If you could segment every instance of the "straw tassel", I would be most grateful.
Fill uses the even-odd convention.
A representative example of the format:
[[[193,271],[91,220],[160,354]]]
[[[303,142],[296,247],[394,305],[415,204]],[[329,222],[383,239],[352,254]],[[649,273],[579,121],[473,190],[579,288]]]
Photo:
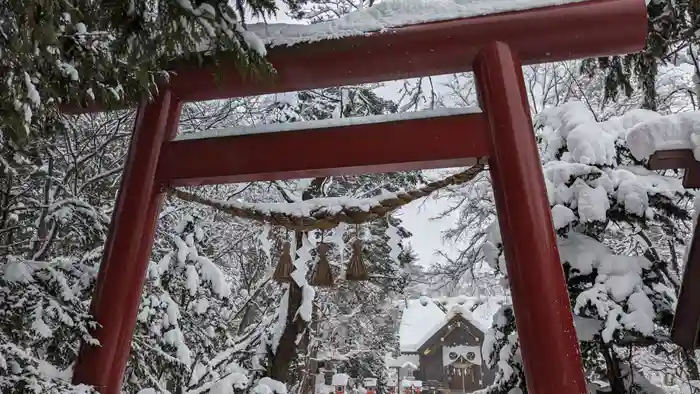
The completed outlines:
[[[314,274],[311,280],[311,285],[321,287],[330,287],[334,285],[334,280],[331,268],[327,256],[330,246],[329,244],[322,242],[317,246],[318,260]]]
[[[368,279],[368,273],[362,258],[362,244],[360,239],[355,239],[352,246],[353,250],[348,267],[346,273],[346,279],[349,281],[363,281]]]
[[[288,241],[284,241],[282,248],[282,252],[277,266],[274,272],[273,277],[276,281],[282,283],[286,282],[290,282],[292,278],[291,273],[294,268],[291,253],[291,243]]]

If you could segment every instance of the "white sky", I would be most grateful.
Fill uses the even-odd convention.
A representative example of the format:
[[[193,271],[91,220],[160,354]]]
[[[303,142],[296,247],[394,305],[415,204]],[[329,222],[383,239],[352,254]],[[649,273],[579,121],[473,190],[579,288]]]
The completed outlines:
[[[427,266],[439,259],[435,254],[436,249],[442,249],[447,252],[447,248],[452,249],[449,245],[442,245],[441,238],[441,230],[451,227],[455,220],[454,216],[437,220],[430,220],[447,208],[446,204],[442,201],[436,201],[432,199],[424,199],[426,200],[417,201],[401,209],[400,216],[403,221],[404,226],[413,233],[413,237],[409,240],[411,245],[419,256],[421,265]]]

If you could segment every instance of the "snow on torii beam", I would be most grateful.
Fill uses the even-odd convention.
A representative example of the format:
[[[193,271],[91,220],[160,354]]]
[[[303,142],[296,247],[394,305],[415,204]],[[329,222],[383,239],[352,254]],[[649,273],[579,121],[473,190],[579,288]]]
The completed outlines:
[[[504,41],[516,51],[524,64],[534,64],[632,52],[639,50],[646,33],[646,10],[641,7],[639,0],[594,0],[552,7],[400,27],[377,33],[299,44],[289,47],[274,47],[269,50],[267,58],[278,72],[273,81],[256,83],[244,80],[233,70],[224,74],[223,80],[217,80],[210,70],[191,67],[179,68],[171,83],[174,95],[183,101],[198,101],[382,81],[470,71],[479,49],[492,41]]]
[[[216,79],[212,69],[200,69],[182,64],[173,68],[177,73],[153,103],[141,104],[102,260],[91,311],[102,326],[96,333],[102,347],[83,346],[74,374],[74,382],[97,385],[104,394],[118,394],[123,378],[165,183],[193,184],[235,180],[270,179],[271,173],[282,170],[287,175],[310,173],[318,176],[385,168],[393,170],[460,163],[488,151],[490,165],[528,385],[533,394],[584,394],[585,388],[564,279],[556,244],[520,66],[524,63],[546,62],[631,52],[642,49],[646,38],[646,8],[644,0],[592,0],[568,5],[401,27],[365,35],[271,48],[268,57],[278,73],[272,81],[242,79],[230,65],[223,64],[223,80]],[[176,135],[182,102],[211,100],[467,71],[474,69],[483,113],[326,128],[318,132],[306,130],[226,138],[214,141],[198,140],[171,141]],[[315,138],[319,145],[330,148],[335,138],[338,153],[297,167],[288,166],[280,155],[246,163],[225,157],[239,143],[252,149],[281,142],[281,137],[293,139],[294,146],[303,146],[305,138]],[[353,150],[343,152],[343,142],[357,141],[360,134],[376,143],[412,145],[398,150],[376,149],[367,155],[350,158],[346,155],[361,152],[358,142]],[[410,138],[399,141],[386,136],[403,130]],[[215,168],[208,163],[239,165],[247,168]],[[177,155],[190,149],[200,149],[200,155]],[[87,109],[71,108],[67,112],[99,111],[97,107]],[[444,137],[442,145],[430,140],[432,134]]]
[[[268,49],[267,59],[276,69],[277,75],[269,81],[255,80],[253,76],[242,77],[230,62],[222,61],[217,69],[223,78],[217,78],[213,68],[200,68],[193,64],[173,63],[172,70],[176,72],[168,86],[175,98],[183,102],[212,100],[347,85],[471,71],[476,54],[484,45],[496,41],[505,42],[518,53],[523,64],[534,64],[634,52],[639,50],[646,37],[646,9],[640,0],[591,0],[557,6],[391,28],[384,31],[286,46],[278,46]],[[68,113],[99,112],[101,108],[64,107]]]

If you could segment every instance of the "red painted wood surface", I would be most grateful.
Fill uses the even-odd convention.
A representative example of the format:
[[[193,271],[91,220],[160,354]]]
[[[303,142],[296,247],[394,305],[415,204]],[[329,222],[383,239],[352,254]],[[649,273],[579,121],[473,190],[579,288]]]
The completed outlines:
[[[170,88],[182,101],[202,101],[308,89],[470,71],[478,49],[495,40],[508,42],[526,64],[532,64],[632,52],[642,49],[646,40],[647,18],[646,6],[643,0],[591,0],[560,6],[407,26],[367,35],[270,48],[267,57],[277,71],[276,78],[266,83],[251,77],[243,78],[233,65],[224,61],[220,65],[220,73],[223,79],[217,79],[212,68],[201,69],[194,66],[173,66],[177,74],[172,78]],[[64,108],[70,112],[101,111],[100,106],[88,109]]]
[[[520,62],[512,50],[505,43],[495,43],[484,48],[476,59],[475,69],[481,104],[488,118],[491,133],[492,153],[490,160],[492,178],[513,301],[518,334],[520,341],[528,391],[537,394],[586,394],[586,388],[563,269],[560,262],[544,180],[529,110]]]
[[[653,154],[649,159],[647,163],[647,168],[654,170],[677,169],[684,169],[683,186],[687,188],[700,188],[700,163],[695,158],[691,149],[676,149],[675,150],[659,151]]]
[[[700,278],[700,220],[694,226],[691,242],[686,252],[687,258],[682,278],[682,281],[673,322],[671,329],[671,338],[673,342],[688,350],[693,351],[698,348],[698,341],[700,325],[700,286],[698,286],[698,278]]]
[[[142,106],[139,110],[106,244],[94,294],[92,299],[91,312],[101,326],[93,333],[100,342],[100,347],[83,346],[73,376],[74,382],[95,385],[104,394],[119,394],[129,351],[143,284],[150,256],[156,222],[162,194],[155,184],[155,174],[160,150],[164,141],[174,136],[179,119],[179,107],[168,90],[163,90],[153,103]]]
[[[330,128],[187,140],[169,142],[164,146],[157,175],[159,182],[174,185],[197,185],[342,175],[397,171],[413,169],[454,167],[476,164],[474,158],[487,156],[489,149],[487,123],[484,114],[476,113],[378,123],[362,124]]]
[[[144,222],[144,227],[140,237],[140,244],[138,248],[138,253],[134,261],[136,271],[135,276],[130,283],[132,290],[129,295],[128,304],[130,308],[130,315],[124,318],[120,331],[118,348],[126,350],[117,354],[111,369],[109,387],[121,387],[125,370],[130,353],[132,336],[136,323],[141,294],[146,278],[148,264],[151,258],[152,248],[161,207],[165,194],[161,184],[155,183],[148,203],[147,210],[143,218]],[[164,141],[172,139],[177,133],[180,119],[182,103],[175,99],[171,99],[170,106],[166,122],[166,133]],[[162,157],[162,149],[158,157]]]

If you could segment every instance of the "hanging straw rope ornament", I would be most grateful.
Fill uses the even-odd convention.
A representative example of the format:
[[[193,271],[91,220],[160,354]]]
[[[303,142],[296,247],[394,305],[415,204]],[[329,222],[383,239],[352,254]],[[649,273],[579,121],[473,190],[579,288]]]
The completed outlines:
[[[274,272],[273,277],[277,282],[281,283],[285,283],[290,282],[292,278],[291,274],[294,268],[291,253],[291,244],[289,240],[285,239],[283,243],[282,250],[278,264]]]
[[[479,163],[459,173],[437,181],[431,182],[424,186],[417,189],[401,192],[377,201],[373,198],[369,199],[362,199],[349,206],[343,206],[340,211],[332,210],[317,200],[317,206],[307,215],[302,216],[289,213],[288,210],[270,209],[269,203],[263,208],[254,204],[240,203],[210,199],[187,191],[170,187],[166,189],[168,193],[184,201],[195,202],[218,210],[239,218],[257,221],[297,231],[328,230],[337,227],[340,223],[355,224],[366,223],[384,217],[389,213],[413,201],[430,195],[438,190],[452,186],[461,185],[472,180],[485,170],[486,166],[485,159],[481,158]],[[310,204],[313,200],[306,200],[305,204]]]
[[[330,245],[324,242],[323,237],[317,248],[318,260],[314,273],[311,279],[311,285],[319,287],[332,287],[334,284],[334,280],[330,264],[329,263],[327,255],[330,249]]]
[[[352,249],[353,249],[349,264],[346,273],[346,280],[351,281],[364,281],[368,279],[368,273],[362,257],[362,250],[363,248],[362,243],[359,237],[360,233],[359,228],[357,226],[356,237],[352,245]]]

